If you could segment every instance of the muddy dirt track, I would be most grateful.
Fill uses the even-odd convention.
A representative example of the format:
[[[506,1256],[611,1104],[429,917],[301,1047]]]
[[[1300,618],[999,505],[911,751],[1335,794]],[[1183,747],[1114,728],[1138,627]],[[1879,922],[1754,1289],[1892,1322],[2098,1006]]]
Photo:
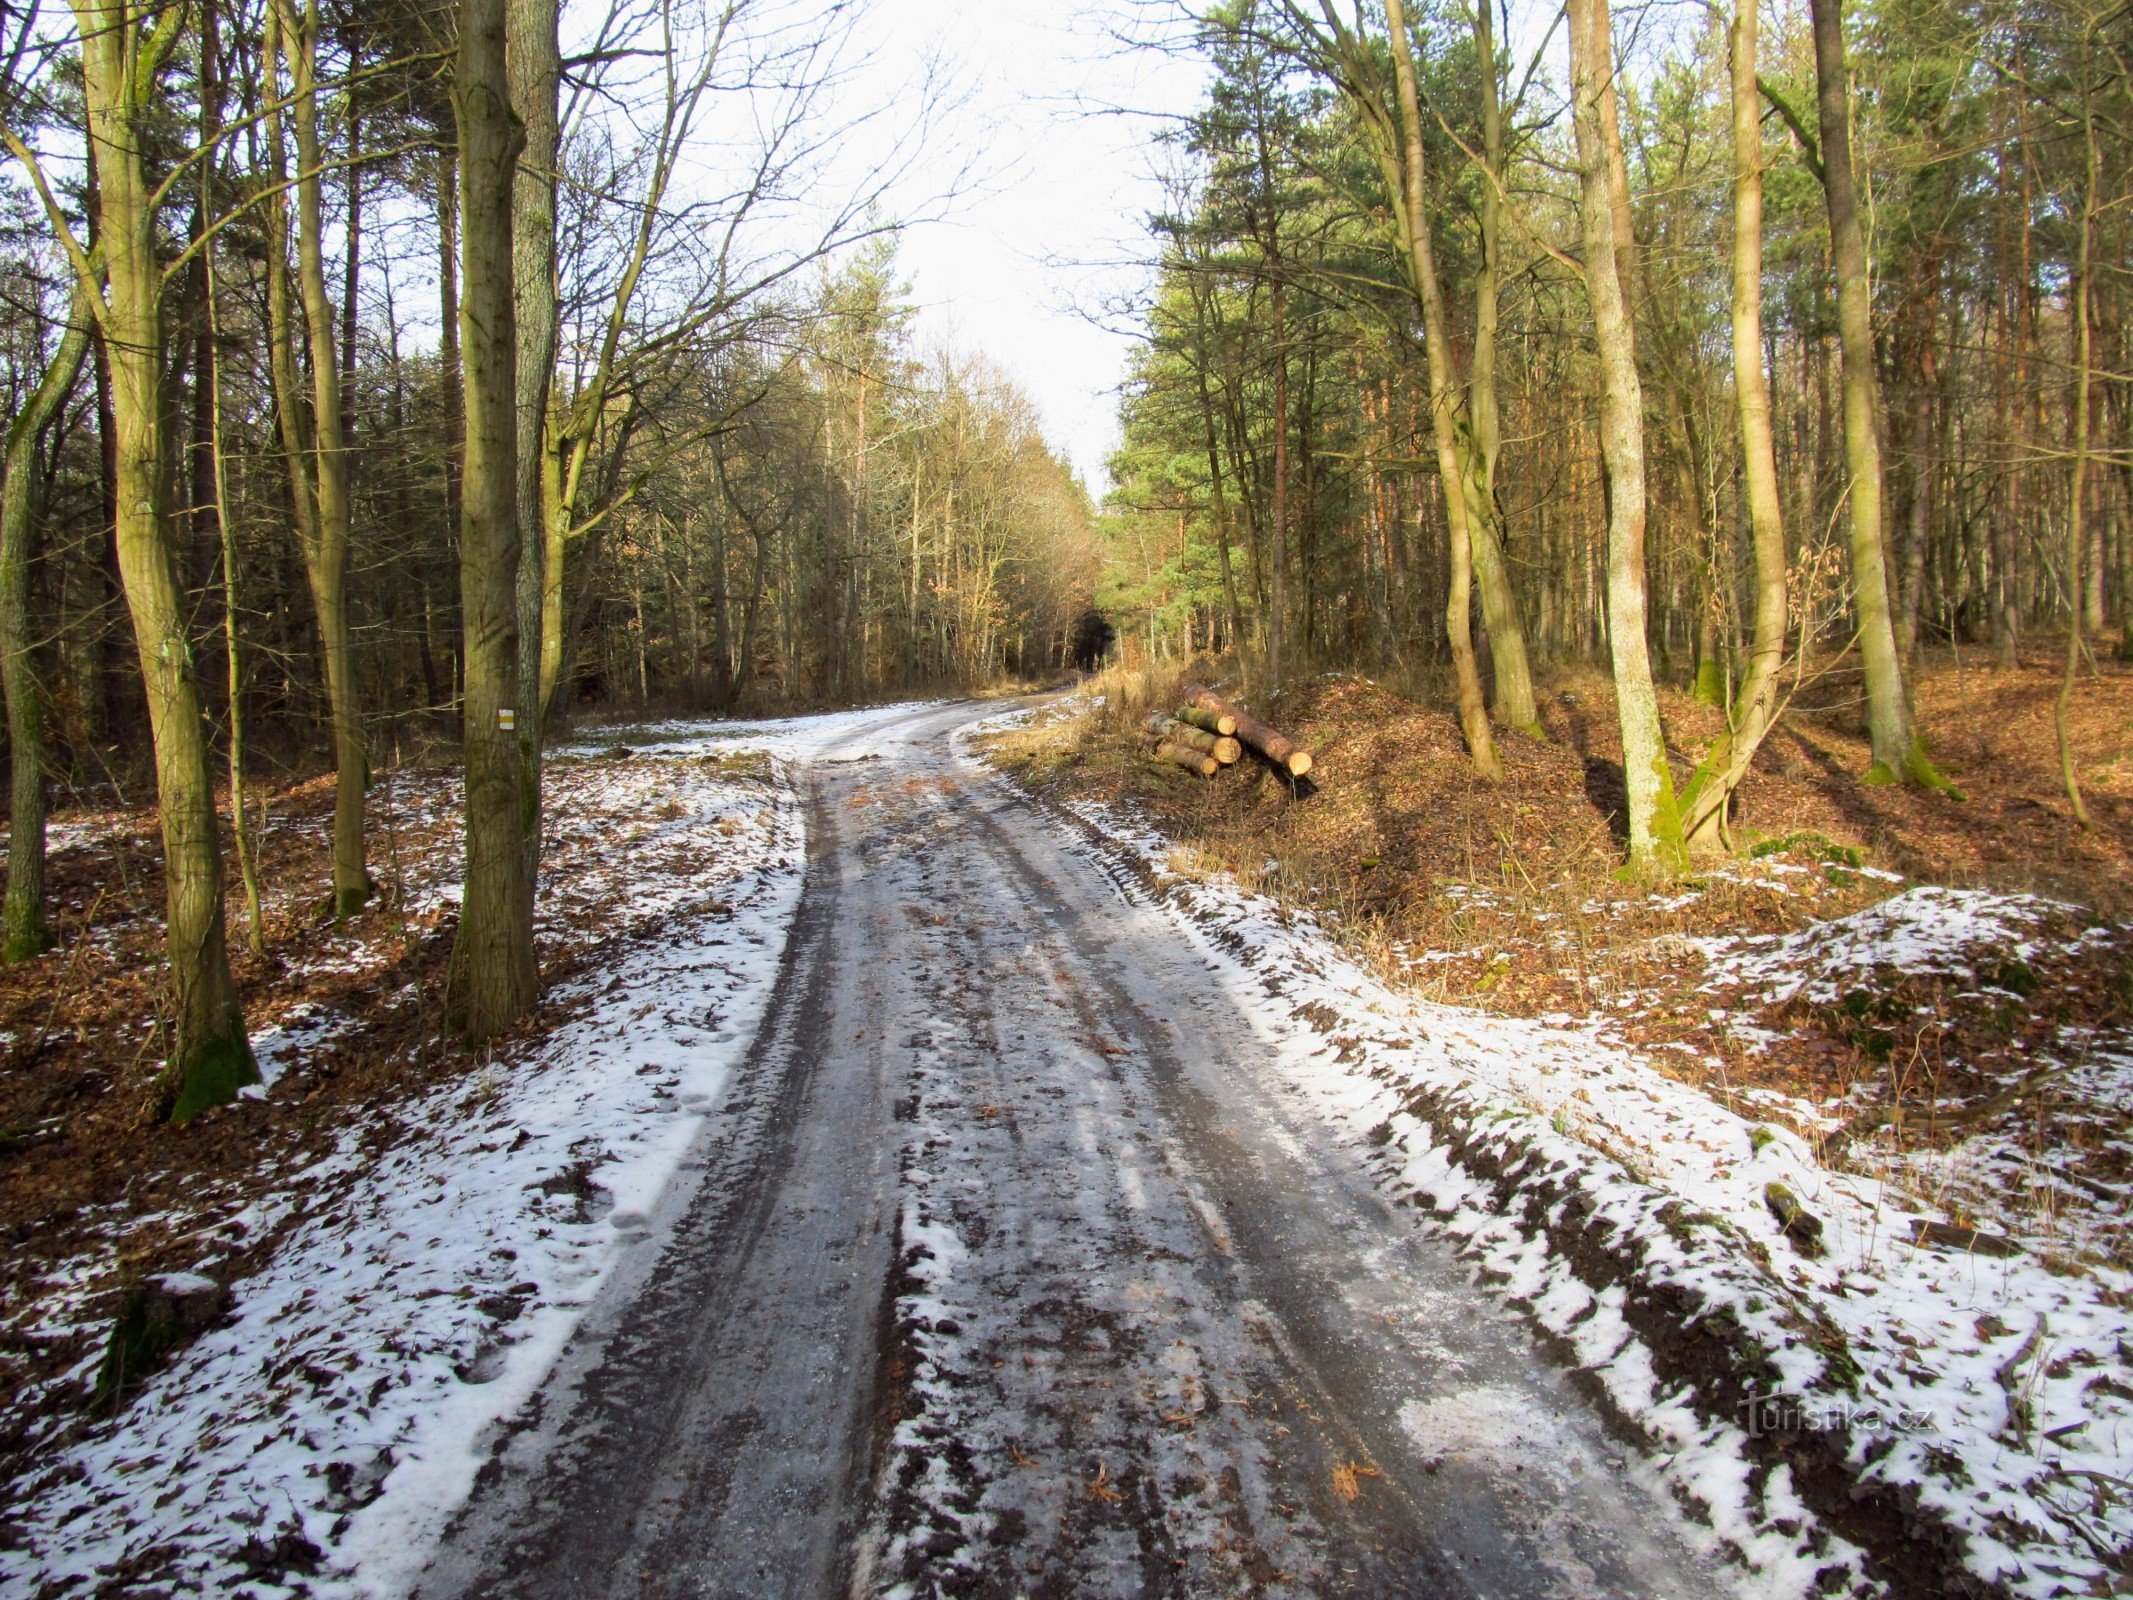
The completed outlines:
[[[1043,812],[953,749],[954,732],[997,707],[928,707],[856,734],[808,767],[811,862],[771,1011],[679,1188],[557,1366],[531,1422],[505,1445],[421,1589],[425,1597],[1000,1595],[1712,1596],[1732,1585],[1691,1548],[1651,1480],[1528,1336],[1276,1079],[1249,1016],[1199,1002],[1215,980],[1160,913],[1124,899],[1096,857]]]

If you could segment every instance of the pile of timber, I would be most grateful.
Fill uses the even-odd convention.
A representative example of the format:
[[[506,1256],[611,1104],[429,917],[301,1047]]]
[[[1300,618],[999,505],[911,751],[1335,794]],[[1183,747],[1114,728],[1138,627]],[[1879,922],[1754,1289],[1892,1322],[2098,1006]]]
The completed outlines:
[[[1153,758],[1209,776],[1240,759],[1244,747],[1249,746],[1292,779],[1306,776],[1313,766],[1313,757],[1282,734],[1203,687],[1187,685],[1184,703],[1173,714],[1151,713],[1148,728],[1158,741]]]

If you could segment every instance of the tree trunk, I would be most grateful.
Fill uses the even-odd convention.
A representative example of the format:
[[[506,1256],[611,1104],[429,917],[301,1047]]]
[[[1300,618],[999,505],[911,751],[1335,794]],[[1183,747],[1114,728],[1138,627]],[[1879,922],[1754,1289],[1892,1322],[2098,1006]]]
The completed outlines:
[[[246,678],[240,645],[236,538],[230,517],[223,439],[219,349],[219,290],[211,251],[203,257],[211,360],[200,380],[210,385],[210,448],[214,514],[220,539],[228,709],[227,761],[233,841],[246,908],[248,949],[255,960],[265,957],[265,937],[259,879],[248,818],[244,698]]]
[[[86,291],[76,284],[61,340],[37,387],[7,429],[4,480],[0,480],[0,681],[5,688],[11,771],[11,812],[4,911],[0,911],[0,959],[11,965],[43,953],[53,942],[45,916],[45,697],[36,662],[29,607],[34,534],[41,507],[37,457],[40,440],[71,396],[88,351],[93,314]]]
[[[312,418],[308,464],[315,512],[304,546],[305,569],[316,611],[335,752],[336,776],[332,899],[337,920],[357,914],[372,891],[365,859],[365,797],[368,779],[367,750],[358,695],[347,603],[347,578],[351,514],[340,364],[323,264],[322,147],[319,137],[316,77],[320,10],[318,0],[308,0],[300,21],[293,0],[273,0],[293,73],[291,118],[296,137],[298,274],[310,359]]]
[[[1403,241],[1422,310],[1430,385],[1430,410],[1439,481],[1447,516],[1450,576],[1445,612],[1446,628],[1456,672],[1458,712],[1472,762],[1479,775],[1494,782],[1502,776],[1480,680],[1471,626],[1472,538],[1466,472],[1457,435],[1458,405],[1443,294],[1434,259],[1419,93],[1402,0],[1386,0],[1397,92],[1397,149],[1385,175],[1402,202]]]
[[[1906,472],[1908,496],[1905,508],[1906,534],[1903,550],[1903,569],[1897,591],[1896,640],[1906,672],[1912,671],[1917,657],[1940,443],[1935,420],[1946,413],[1944,398],[1939,394],[1938,367],[1933,338],[1933,314],[1929,300],[1916,353],[1917,379],[1906,425],[1910,448]]]
[[[511,110],[506,67],[505,0],[461,0],[459,45],[452,92],[458,134],[463,275],[460,315],[465,415],[460,542],[463,625],[466,878],[447,994],[451,1026],[471,1043],[485,1042],[516,1022],[535,1002],[538,986],[530,912],[533,898],[523,884],[530,819],[523,812],[516,710],[518,681],[517,347],[514,300],[512,200],[521,131]]]
[[[1272,315],[1274,320],[1273,437],[1274,463],[1271,540],[1269,558],[1270,575],[1266,638],[1269,682],[1279,686],[1290,663],[1286,662],[1288,611],[1286,595],[1289,527],[1289,375],[1286,330],[1286,297],[1279,254],[1273,253]]]
[[[1217,441],[1215,409],[1205,380],[1211,337],[1207,324],[1205,295],[1197,275],[1191,281],[1200,351],[1192,363],[1198,394],[1209,474],[1212,533],[1216,544],[1223,591],[1227,639],[1233,649],[1242,635],[1242,622],[1231,558],[1229,524],[1223,473]]]
[[[1854,601],[1867,704],[1872,761],[1866,780],[1871,783],[1919,783],[1946,789],[1947,783],[1932,766],[1916,736],[1894,630],[1886,550],[1880,397],[1872,321],[1872,288],[1857,201],[1849,132],[1849,87],[1845,61],[1841,0],[1811,0],[1816,66],[1821,168],[1830,228],[1842,359],[1844,427],[1847,459]]]
[[[2084,92],[2085,179],[2070,308],[2074,349],[2075,381],[2071,423],[2072,450],[2066,542],[2068,621],[2068,641],[2061,684],[2055,703],[2055,727],[2062,782],[2075,820],[2086,831],[2093,826],[2082,794],[2069,724],[2073,691],[2080,662],[2084,604],[2083,566],[2087,548],[2085,505],[2091,444],[2092,338],[2091,322],[2092,276],[2092,242],[2097,201],[2099,163],[2093,107]]]
[[[1756,585],[1753,633],[1747,664],[1732,706],[1728,729],[1714,741],[1681,796],[1686,842],[1691,851],[1706,853],[1723,847],[1727,807],[1776,715],[1778,674],[1783,662],[1787,617],[1787,555],[1776,458],[1769,379],[1765,368],[1761,317],[1763,188],[1759,90],[1756,82],[1758,13],[1755,0],[1737,0],[1731,33],[1732,120],[1735,206],[1733,243],[1732,338],[1736,402],[1742,445],[1743,492],[1750,527]]]
[[[168,462],[162,403],[162,265],[159,259],[144,132],[177,31],[174,12],[164,14],[152,35],[134,9],[109,0],[76,0],[88,134],[98,170],[98,237],[109,283],[98,315],[109,355],[115,463],[115,543],[148,702],[166,870],[166,948],[171,981],[173,1121],[182,1122],[258,1080],[227,953],[222,867],[206,725],[193,669],[183,595],[177,583],[167,519]]]
[[[1475,277],[1475,327],[1468,382],[1472,500],[1479,513],[1470,517],[1472,553],[1491,649],[1497,716],[1510,726],[1538,738],[1545,736],[1539,719],[1523,627],[1502,546],[1495,483],[1501,440],[1497,386],[1497,341],[1500,268],[1501,197],[1496,185],[1504,167],[1504,148],[1492,0],[1474,0],[1472,28],[1480,76],[1483,178],[1478,196],[1481,254]]]
[[[438,228],[440,317],[439,350],[441,408],[443,415],[447,521],[457,527],[461,512],[460,498],[464,451],[463,369],[460,342],[458,167],[456,146],[444,146],[437,151],[434,196]]]
[[[521,915],[530,924],[538,888],[541,841],[541,760],[545,701],[542,684],[550,589],[561,600],[561,538],[549,549],[554,518],[549,515],[548,413],[558,334],[558,308],[555,228],[559,89],[558,0],[507,0],[506,48],[511,107],[525,133],[513,189],[513,272],[518,345],[516,357],[516,496],[520,551],[516,583],[517,627],[517,742],[525,856],[519,887],[528,900]],[[549,575],[551,554],[558,571]]]
[[[246,905],[248,950],[256,960],[265,957],[265,939],[258,878],[247,818],[244,729],[244,674],[239,639],[235,533],[232,525],[224,449],[220,293],[212,243],[202,248],[199,262],[203,319],[195,381],[204,409],[204,435],[197,443],[205,454],[206,486],[204,511],[213,518],[219,546],[227,683],[227,751],[233,843]],[[200,130],[202,150],[212,152],[221,134],[222,75],[217,11],[214,0],[205,0],[200,13]],[[204,221],[218,215],[215,181],[217,162],[210,154],[199,162],[199,215]]]
[[[340,412],[343,424],[341,442],[344,448],[353,451],[356,429],[356,388],[360,271],[362,258],[363,168],[360,158],[361,125],[357,99],[352,93],[345,102],[348,161],[346,175],[346,213],[344,221],[344,272],[338,328],[339,342]],[[358,54],[350,62],[351,75],[360,72],[363,64]]]
[[[1594,318],[1602,384],[1600,444],[1606,470],[1608,511],[1607,614],[1628,801],[1630,861],[1638,870],[1675,870],[1684,842],[1649,662],[1646,628],[1645,540],[1647,515],[1642,387],[1635,360],[1634,334],[1619,268],[1618,234],[1625,209],[1616,175],[1622,147],[1613,83],[1614,62],[1607,0],[1572,0],[1569,9],[1575,133],[1578,154],[1585,280]]]

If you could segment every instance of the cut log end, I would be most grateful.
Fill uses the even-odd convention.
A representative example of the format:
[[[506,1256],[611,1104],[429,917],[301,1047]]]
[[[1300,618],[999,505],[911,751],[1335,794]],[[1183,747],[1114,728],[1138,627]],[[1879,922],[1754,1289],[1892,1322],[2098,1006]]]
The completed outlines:
[[[1291,778],[1303,778],[1313,769],[1313,758],[1277,730],[1230,705],[1212,691],[1200,686],[1186,687],[1187,704],[1178,713],[1179,719],[1203,728],[1213,728],[1217,722],[1227,724],[1221,731],[1252,747]]]
[[[1176,714],[1176,720],[1215,736],[1227,737],[1236,733],[1237,723],[1235,716],[1225,710],[1212,709],[1189,703],[1180,707]]]
[[[1219,769],[1220,763],[1212,756],[1186,746],[1166,741],[1159,745],[1154,753],[1157,760],[1171,763],[1191,770],[1204,777],[1211,776]]]

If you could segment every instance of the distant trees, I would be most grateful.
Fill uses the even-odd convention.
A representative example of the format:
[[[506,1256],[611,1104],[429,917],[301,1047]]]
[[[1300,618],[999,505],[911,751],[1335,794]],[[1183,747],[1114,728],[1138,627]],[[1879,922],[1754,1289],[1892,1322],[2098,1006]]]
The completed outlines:
[[[1628,59],[1603,10],[1579,0],[1560,22],[1485,0],[1235,0],[1194,15],[1215,83],[1179,150],[1176,195],[1154,228],[1162,252],[1103,533],[1121,636],[1170,652],[1222,630],[1262,656],[1279,630],[1285,674],[1321,665],[1423,673],[1441,665],[1476,768],[1490,773],[1505,730],[1534,727],[1526,658],[1607,661],[1624,738],[1633,855],[1723,848],[1730,798],[1781,702],[1787,656],[1854,652],[1872,758],[1861,780],[1945,786],[1913,728],[1905,674],[1925,644],[1984,642],[2007,656],[2029,630],[2125,630],[2133,598],[2133,405],[2125,265],[2133,232],[2133,112],[2123,40],[2085,0],[1870,0],[1847,19],[1836,0],[1779,7],[1767,44],[1753,15],[1686,26]],[[1679,683],[1728,712],[1725,732],[1692,758],[1678,796],[1648,678]],[[1290,174],[1279,305],[1237,128],[1241,107],[1294,107],[1251,124],[1262,169]]]
[[[226,802],[259,955],[246,774],[330,764],[337,772],[332,879],[315,902],[320,916],[368,915],[366,787],[373,753],[443,736],[461,740],[467,762],[467,879],[447,993],[452,1028],[476,1043],[508,1030],[534,1001],[542,730],[584,709],[796,707],[1048,669],[1067,659],[1096,571],[1085,497],[1010,384],[977,358],[911,349],[880,204],[910,137],[823,95],[843,11],[662,0],[583,17],[589,45],[564,73],[555,0],[400,0],[346,11],[307,0],[80,0],[70,14],[20,7],[0,23],[0,131],[11,159],[0,211],[0,389],[12,402],[0,502],[0,649],[14,774],[5,957],[28,960],[45,945],[40,810],[46,782],[125,793],[152,777],[163,820],[168,907],[170,1111],[182,1121],[254,1078],[226,933],[222,806]],[[700,109],[745,94],[760,145],[700,142]],[[863,134],[878,158],[835,197],[818,183],[821,152]]]

